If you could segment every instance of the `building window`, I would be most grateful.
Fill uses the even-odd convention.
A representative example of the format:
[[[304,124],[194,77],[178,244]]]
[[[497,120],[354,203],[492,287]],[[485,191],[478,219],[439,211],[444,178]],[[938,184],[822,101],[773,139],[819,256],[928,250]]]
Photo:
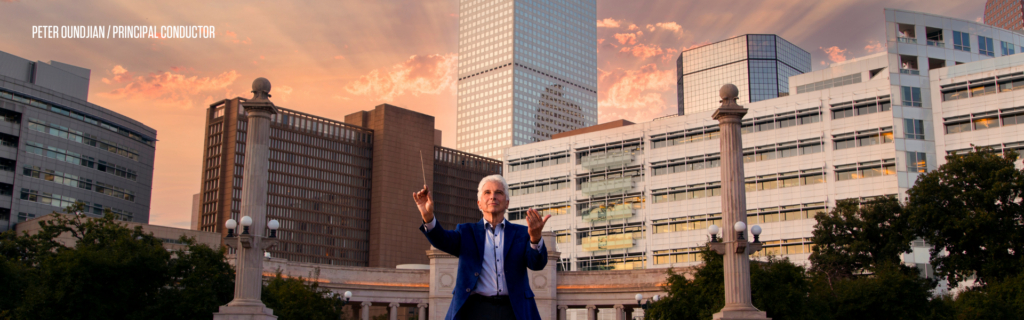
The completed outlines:
[[[1003,41],[1001,41],[1001,54],[1002,56],[1011,55],[1015,54],[1015,47],[1013,44]]]
[[[926,33],[927,45],[932,46],[940,47],[944,47],[943,36],[942,29],[938,28],[926,27],[925,29]]]
[[[907,168],[909,172],[915,172],[922,173],[926,172],[927,168],[926,154],[921,152],[907,151]]]
[[[900,74],[920,75],[919,67],[917,57],[918,56],[900,55]]]
[[[989,56],[994,57],[994,47],[992,38],[982,36],[978,36],[979,46],[979,54],[985,55]]]
[[[954,49],[964,51],[971,52],[970,45],[970,41],[969,34],[964,32],[953,31]]]
[[[905,138],[910,139],[925,140],[923,120],[911,119],[904,119]]]
[[[903,86],[901,87],[902,97],[902,102],[903,106],[914,106],[919,107],[922,105],[921,102],[922,101],[920,88],[916,87]]]
[[[999,127],[999,122],[998,117],[993,115],[994,116],[982,118],[976,118],[971,122],[973,122],[974,130],[980,130]]]

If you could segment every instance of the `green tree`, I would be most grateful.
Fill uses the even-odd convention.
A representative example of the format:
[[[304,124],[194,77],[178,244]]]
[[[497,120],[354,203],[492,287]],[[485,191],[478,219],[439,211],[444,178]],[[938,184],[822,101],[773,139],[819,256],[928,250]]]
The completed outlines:
[[[952,303],[956,319],[1020,319],[1024,313],[1024,273],[1016,276],[1007,278],[1001,281],[990,283],[983,287],[975,287],[960,293]]]
[[[276,274],[262,290],[262,301],[282,320],[302,319],[317,320],[332,320],[339,319],[342,315],[343,300],[338,294],[319,286],[318,277],[319,269],[315,275],[311,275],[311,282],[301,277],[295,278],[283,276],[279,269]]]
[[[929,310],[932,284],[929,280],[922,278],[914,271],[894,264],[875,265],[873,274],[854,277],[834,278],[816,272],[808,297],[808,303],[816,318],[827,319],[923,319],[929,315]]]
[[[170,282],[159,291],[159,304],[154,307],[160,312],[153,314],[159,318],[172,319],[202,319],[209,318],[219,307],[228,303],[233,299],[235,274],[234,269],[226,260],[224,247],[213,249],[205,244],[196,243],[195,239],[182,236],[181,240],[188,246],[175,251],[169,263]]]
[[[141,227],[129,229],[115,221],[112,213],[98,219],[87,219],[81,216],[57,214],[54,219],[40,223],[43,231],[27,240],[38,247],[24,250],[37,260],[26,264],[35,267],[32,284],[25,291],[25,295],[20,305],[13,310],[12,317],[19,319],[134,319],[149,318],[149,308],[158,302],[158,291],[168,282],[167,261],[171,255],[162,247],[162,241],[142,231]],[[73,248],[58,243],[54,234],[69,233],[77,242]]]
[[[907,219],[902,206],[895,197],[880,197],[862,205],[856,200],[846,200],[838,201],[835,208],[827,212],[818,213],[815,217],[816,222],[812,240],[815,245],[810,257],[811,271],[833,278],[847,278],[860,273],[873,271],[877,266],[895,264],[901,261],[900,255],[911,251],[910,243],[913,239],[913,233],[907,225]]]
[[[705,263],[693,269],[693,279],[687,279],[685,275],[675,274],[669,269],[666,289],[667,295],[657,303],[653,303],[646,313],[648,319],[709,319],[725,305],[724,292],[724,272],[723,257],[706,247],[700,252]],[[792,263],[787,259],[778,259],[771,257],[765,262],[751,261],[751,280],[753,304],[757,308],[766,312],[771,319],[801,319],[806,318],[805,302],[808,285],[803,268]]]
[[[907,206],[909,224],[919,236],[935,247],[931,251],[931,261],[939,277],[944,278],[953,286],[974,275],[983,284],[1010,278],[1020,273],[1024,264],[1024,211],[1020,198],[1024,195],[1024,173],[1014,167],[1019,155],[1009,150],[1005,156],[985,150],[959,155],[946,156],[947,163],[935,170],[921,175],[914,186],[907,191],[909,201]]]

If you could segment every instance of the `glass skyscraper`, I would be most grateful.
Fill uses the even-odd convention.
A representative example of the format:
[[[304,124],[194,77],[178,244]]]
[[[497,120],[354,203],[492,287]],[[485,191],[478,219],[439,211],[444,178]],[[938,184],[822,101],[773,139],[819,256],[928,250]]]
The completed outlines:
[[[459,43],[457,149],[467,152],[497,159],[503,158],[502,150],[512,146],[550,139],[554,134],[595,125],[597,120],[596,33],[596,0],[547,1],[527,0],[460,0],[460,38]]]
[[[736,37],[684,51],[677,60],[677,77],[678,115],[713,110],[720,106],[718,91],[724,84],[731,83],[737,86],[740,92],[738,105],[789,95],[788,82],[789,77],[811,71],[811,54],[776,35],[749,34]]]

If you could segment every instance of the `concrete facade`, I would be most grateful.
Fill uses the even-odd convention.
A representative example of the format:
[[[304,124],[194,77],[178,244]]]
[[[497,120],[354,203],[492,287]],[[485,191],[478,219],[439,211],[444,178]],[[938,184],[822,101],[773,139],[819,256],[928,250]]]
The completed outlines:
[[[958,133],[966,139],[947,140],[955,135],[943,135],[942,121],[964,121],[960,119],[936,119],[940,104],[931,82],[955,69],[954,77],[1014,64],[1018,56],[990,59],[976,47],[958,49],[952,44],[901,40],[896,30],[909,26],[923,36],[925,29],[938,29],[949,38],[956,31],[1016,44],[1024,44],[1024,35],[972,22],[914,12],[886,9],[884,13],[888,43],[886,52],[834,64],[828,68],[791,77],[789,83],[791,95],[743,105],[750,110],[741,123],[748,226],[762,225],[764,248],[753,259],[769,254],[787,257],[798,263],[807,263],[814,214],[833,208],[837,200],[856,199],[863,201],[883,195],[902,198],[921,172],[935,169],[947,151],[968,148],[969,144],[1015,146],[1017,128],[995,128],[980,132]],[[521,224],[519,212],[531,207],[554,215],[546,226],[563,248],[559,270],[646,269],[699,264],[698,248],[708,241],[706,227],[713,223],[729,231],[732,226],[721,224],[720,130],[708,111],[695,113],[509,148],[506,152],[506,176],[512,195],[508,219]],[[943,117],[967,116],[991,122],[989,101],[1001,98],[997,113],[1014,114],[1012,92],[954,102],[955,112],[942,103]],[[850,75],[861,78],[859,82],[845,81]],[[977,85],[983,85],[986,77],[977,76]]]
[[[144,223],[149,221],[156,139],[156,130],[125,116],[86,101],[88,88],[89,70],[57,62],[32,62],[0,51],[0,176],[0,231],[11,229],[19,222],[57,212],[76,202],[86,203],[84,213],[93,217],[100,217],[109,208],[120,220]]]

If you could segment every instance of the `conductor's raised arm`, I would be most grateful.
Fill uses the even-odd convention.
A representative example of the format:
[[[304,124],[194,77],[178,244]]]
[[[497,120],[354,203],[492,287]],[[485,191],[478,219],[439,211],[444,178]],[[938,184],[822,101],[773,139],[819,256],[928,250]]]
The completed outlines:
[[[424,224],[420,229],[426,236],[431,245],[440,250],[458,257],[460,253],[461,240],[457,232],[445,230],[437,223],[434,214],[434,203],[431,197],[428,187],[424,186],[422,190],[413,194],[413,198],[421,214],[421,218]]]

